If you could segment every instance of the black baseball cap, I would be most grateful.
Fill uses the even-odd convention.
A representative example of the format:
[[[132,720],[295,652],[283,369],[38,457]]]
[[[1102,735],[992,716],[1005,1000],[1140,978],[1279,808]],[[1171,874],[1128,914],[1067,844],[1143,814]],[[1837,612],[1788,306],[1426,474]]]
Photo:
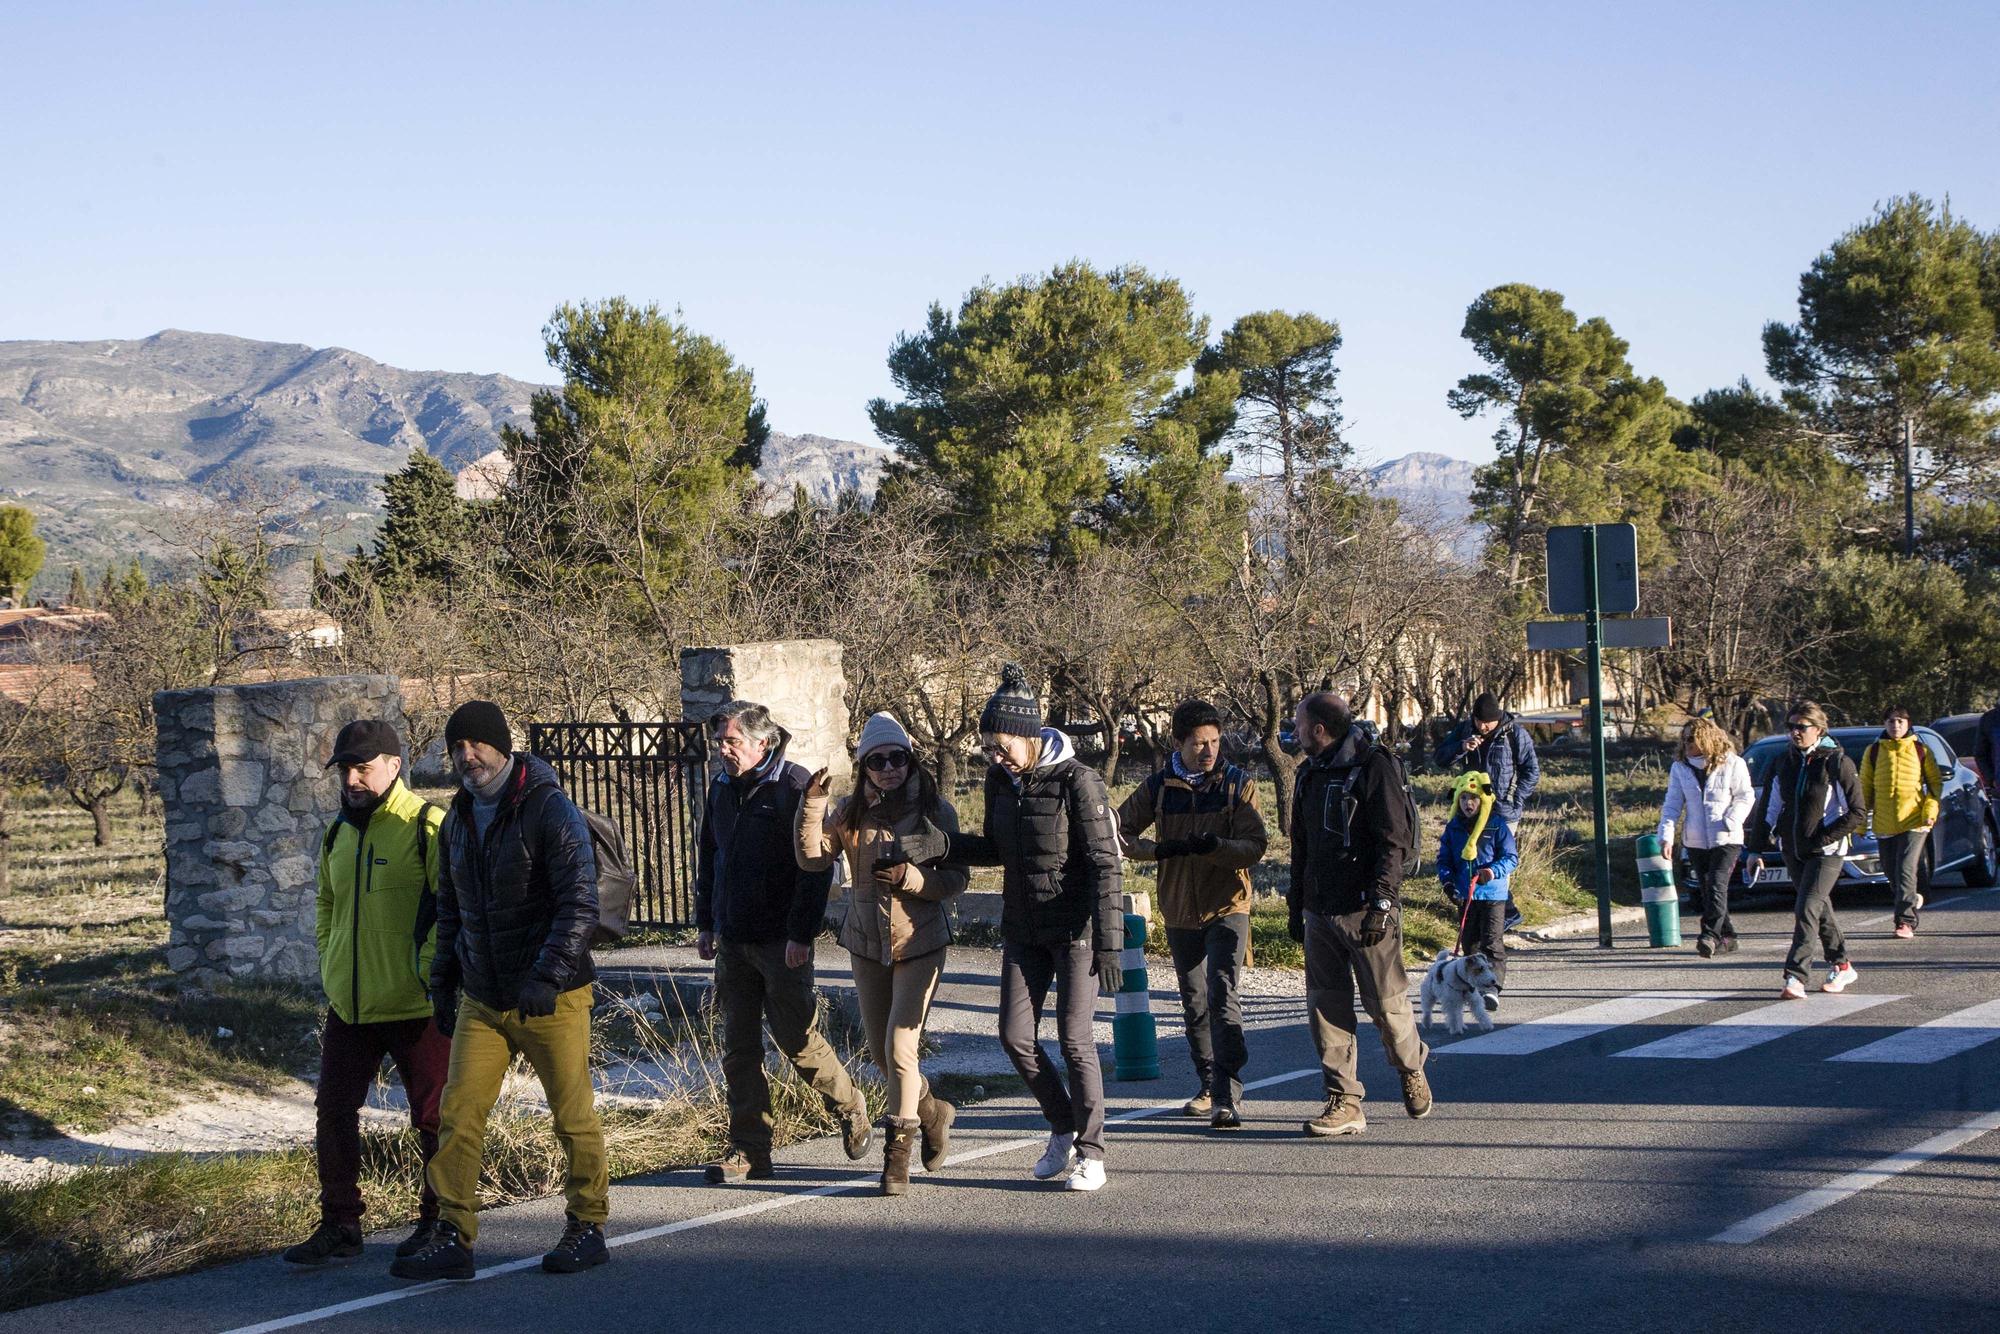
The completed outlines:
[[[343,727],[336,738],[332,757],[325,767],[330,768],[340,765],[358,765],[382,755],[401,756],[401,738],[392,725],[383,720],[354,720]]]

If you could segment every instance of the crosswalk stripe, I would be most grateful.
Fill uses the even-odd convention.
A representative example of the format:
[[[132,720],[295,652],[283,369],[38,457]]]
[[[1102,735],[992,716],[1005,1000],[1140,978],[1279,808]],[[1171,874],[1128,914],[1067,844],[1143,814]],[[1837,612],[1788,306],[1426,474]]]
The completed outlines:
[[[1513,1056],[1532,1054],[1703,1003],[1725,998],[1729,992],[1641,992],[1505,1027],[1477,1037],[1433,1049],[1436,1055],[1464,1054],[1468,1055]]]
[[[1774,1040],[1800,1030],[1825,1024],[1888,1002],[1905,999],[1901,996],[1872,994],[1820,994],[1803,1001],[1779,1001],[1616,1053],[1618,1057],[1700,1060],[1721,1058]]]
[[[1928,1064],[1943,1060],[2000,1038],[2000,1000],[1991,1000],[1891,1035],[1828,1059],[1835,1061],[1907,1064]]]

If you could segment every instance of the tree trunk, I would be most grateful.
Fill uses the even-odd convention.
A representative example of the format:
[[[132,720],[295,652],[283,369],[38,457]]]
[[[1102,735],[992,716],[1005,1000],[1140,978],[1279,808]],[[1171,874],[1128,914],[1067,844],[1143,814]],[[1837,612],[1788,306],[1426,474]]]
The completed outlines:
[[[95,826],[94,845],[101,848],[110,846],[112,839],[112,830],[110,810],[110,794],[92,797],[88,805]]]
[[[9,805],[12,785],[0,780],[0,900],[8,895],[11,885],[10,853],[11,839],[11,827],[9,821]]]
[[[1297,760],[1283,751],[1279,736],[1282,714],[1278,682],[1274,674],[1267,671],[1261,674],[1265,707],[1260,746],[1272,776],[1276,813],[1280,831],[1288,837],[1292,835],[1292,798]]]

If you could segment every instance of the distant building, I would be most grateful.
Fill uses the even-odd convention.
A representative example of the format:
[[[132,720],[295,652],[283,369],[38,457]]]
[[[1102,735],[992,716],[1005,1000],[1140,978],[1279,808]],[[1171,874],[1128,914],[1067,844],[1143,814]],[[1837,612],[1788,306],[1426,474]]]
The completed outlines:
[[[0,663],[29,663],[47,659],[56,645],[106,624],[110,619],[106,613],[87,608],[58,604],[43,603],[38,605],[0,610]]]
[[[306,608],[259,609],[247,614],[241,627],[232,633],[232,646],[238,654],[277,654],[296,659],[337,648],[343,642],[343,632],[338,620],[325,612]]]

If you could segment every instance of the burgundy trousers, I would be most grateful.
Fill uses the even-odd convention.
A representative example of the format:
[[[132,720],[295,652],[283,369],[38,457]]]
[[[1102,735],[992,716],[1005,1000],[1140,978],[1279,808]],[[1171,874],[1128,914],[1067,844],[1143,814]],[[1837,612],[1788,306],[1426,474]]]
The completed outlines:
[[[359,1227],[364,1207],[358,1184],[361,1148],[359,1115],[385,1056],[393,1062],[407,1094],[412,1124],[417,1129],[425,1168],[438,1147],[439,1105],[448,1069],[451,1045],[430,1017],[380,1023],[351,1025],[329,1010],[322,1040],[322,1058],[316,1094],[316,1143],[323,1221]],[[438,1218],[438,1202],[429,1185],[427,1170],[424,1175],[419,1217],[427,1221]]]

